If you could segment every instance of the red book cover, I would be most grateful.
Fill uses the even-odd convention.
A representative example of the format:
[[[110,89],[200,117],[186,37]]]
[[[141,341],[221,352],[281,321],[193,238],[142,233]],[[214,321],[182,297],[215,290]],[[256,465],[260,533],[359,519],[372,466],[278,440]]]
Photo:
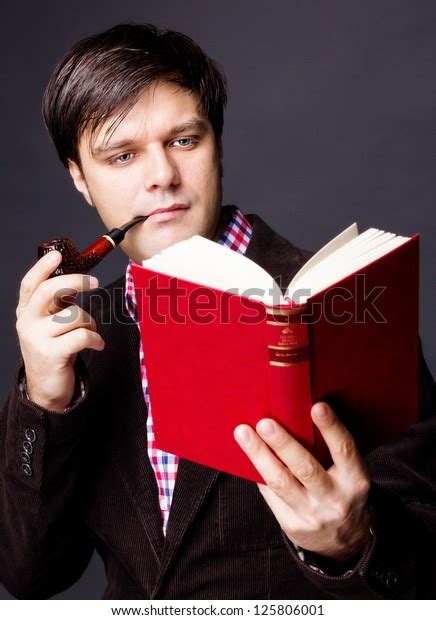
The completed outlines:
[[[273,417],[309,449],[327,467],[330,454],[310,418],[311,403],[325,399],[340,416],[355,438],[363,454],[397,435],[416,421],[418,402],[418,276],[419,234],[404,244],[350,276],[310,298],[303,307],[277,306],[268,308],[261,302],[133,265],[132,270],[136,293],[139,325],[148,380],[157,447],[186,459],[258,482],[264,481],[233,438],[233,430],[240,422],[254,426],[263,417]]]

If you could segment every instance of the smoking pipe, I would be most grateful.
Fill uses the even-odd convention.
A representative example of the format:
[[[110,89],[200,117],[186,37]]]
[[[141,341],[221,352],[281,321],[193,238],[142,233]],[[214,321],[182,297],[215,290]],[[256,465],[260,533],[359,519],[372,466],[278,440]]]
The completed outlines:
[[[138,216],[125,224],[119,228],[114,228],[104,234],[88,247],[80,253],[68,238],[58,238],[42,244],[38,245],[38,259],[49,252],[55,250],[61,252],[63,258],[57,269],[48,277],[76,273],[86,274],[95,266],[112,250],[123,240],[128,230],[138,223],[148,220],[148,216]]]

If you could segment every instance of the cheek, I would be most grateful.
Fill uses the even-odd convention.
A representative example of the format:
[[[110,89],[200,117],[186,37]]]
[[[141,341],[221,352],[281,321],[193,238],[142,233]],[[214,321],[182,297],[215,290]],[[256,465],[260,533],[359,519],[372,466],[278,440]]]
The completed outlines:
[[[202,161],[195,162],[192,168],[192,173],[193,177],[196,181],[196,186],[208,194],[215,193],[220,186],[220,161],[218,157],[209,156],[210,158],[200,160]]]
[[[110,203],[115,201],[119,202],[120,198],[130,196],[136,193],[140,184],[139,176],[135,171],[133,165],[130,169],[120,170],[112,170],[112,168],[106,168],[90,175],[88,181],[91,192]]]

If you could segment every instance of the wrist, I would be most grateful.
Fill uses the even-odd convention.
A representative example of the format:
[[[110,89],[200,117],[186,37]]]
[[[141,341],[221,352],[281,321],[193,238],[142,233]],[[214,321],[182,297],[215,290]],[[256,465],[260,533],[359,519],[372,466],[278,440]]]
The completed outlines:
[[[347,565],[347,566],[355,564],[360,558],[366,548],[372,540],[374,535],[372,513],[367,505],[364,511],[361,524],[358,530],[339,548],[318,553],[319,556],[323,558],[328,562],[334,565],[342,566]]]
[[[371,542],[373,534],[370,529],[370,538],[362,547],[356,546],[352,552],[345,554],[330,556],[317,552],[307,550],[299,547],[293,543],[293,545],[301,561],[312,569],[322,574],[333,576],[347,576],[352,573],[367,551],[367,549]]]
[[[348,545],[342,549],[332,553],[318,554],[328,562],[337,565],[346,565],[355,564],[360,558],[364,550],[372,539],[372,530],[369,530],[366,535],[353,544]]]
[[[21,394],[23,398],[30,401],[40,407],[54,412],[61,413],[68,409],[73,394],[69,394],[60,398],[55,398],[46,395],[33,388],[32,382],[27,379],[25,372],[24,372],[21,377],[19,384]],[[74,393],[74,386],[73,391]]]
[[[30,391],[28,391],[28,399],[33,403],[44,409],[60,413],[64,412],[68,407],[70,400],[62,399],[61,400],[55,399],[46,398]]]

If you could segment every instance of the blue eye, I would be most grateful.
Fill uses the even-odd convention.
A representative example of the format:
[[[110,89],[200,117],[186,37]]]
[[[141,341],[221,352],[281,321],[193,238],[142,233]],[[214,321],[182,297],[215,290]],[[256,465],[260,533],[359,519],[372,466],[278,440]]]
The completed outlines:
[[[174,141],[174,143],[179,143],[179,145],[183,148],[189,147],[195,145],[198,141],[198,139],[193,137],[189,137],[191,138],[180,138]]]
[[[132,155],[131,153],[127,153],[119,156],[114,160],[121,163],[126,163],[131,160],[129,159],[133,156]]]
[[[186,146],[190,143],[190,139],[186,138],[182,138],[176,141],[182,145],[180,146]],[[185,143],[183,144],[180,143]]]

